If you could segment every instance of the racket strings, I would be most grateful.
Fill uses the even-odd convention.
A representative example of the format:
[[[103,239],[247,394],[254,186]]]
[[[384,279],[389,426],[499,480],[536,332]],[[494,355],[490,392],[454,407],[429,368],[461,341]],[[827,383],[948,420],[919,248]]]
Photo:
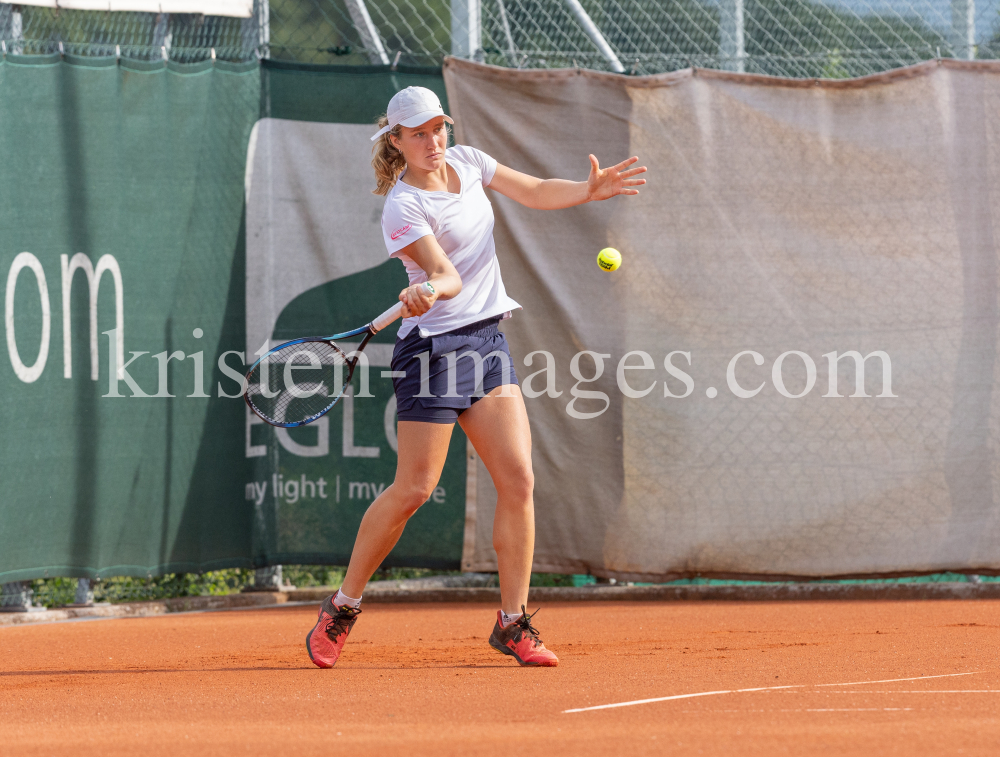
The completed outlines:
[[[269,423],[280,426],[295,425],[309,421],[324,412],[335,403],[342,393],[349,363],[347,356],[335,343],[317,340],[288,345],[264,357],[248,376],[246,395],[254,410]]]

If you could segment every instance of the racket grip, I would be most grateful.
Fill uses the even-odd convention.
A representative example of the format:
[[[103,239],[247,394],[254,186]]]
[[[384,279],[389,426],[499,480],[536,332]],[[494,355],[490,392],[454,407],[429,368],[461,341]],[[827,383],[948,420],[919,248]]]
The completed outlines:
[[[371,328],[375,334],[388,326],[401,317],[403,305],[402,301],[395,304],[371,322]]]
[[[383,330],[402,316],[403,302],[398,302],[371,322],[371,329],[376,333]],[[428,294],[433,294],[435,291],[432,285],[428,282],[424,282],[423,287]]]

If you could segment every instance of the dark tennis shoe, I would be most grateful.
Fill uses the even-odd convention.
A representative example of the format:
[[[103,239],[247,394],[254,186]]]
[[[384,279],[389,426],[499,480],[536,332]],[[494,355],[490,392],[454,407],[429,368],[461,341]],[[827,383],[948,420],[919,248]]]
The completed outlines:
[[[334,594],[322,602],[317,622],[307,636],[306,640],[307,650],[313,663],[321,668],[332,668],[338,660],[348,636],[361,610],[346,606],[340,607],[333,604]]]
[[[502,627],[502,615],[498,610],[497,621],[489,640],[490,645],[499,652],[514,657],[521,666],[558,666],[558,657],[545,647],[536,630],[531,624],[531,620],[535,613],[528,615],[522,605],[522,616],[506,628]]]

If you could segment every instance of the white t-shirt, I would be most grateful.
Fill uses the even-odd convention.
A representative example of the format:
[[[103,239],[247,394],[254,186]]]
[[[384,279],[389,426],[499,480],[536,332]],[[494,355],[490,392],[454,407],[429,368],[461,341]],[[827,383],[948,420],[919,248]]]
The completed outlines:
[[[494,219],[493,208],[483,189],[490,184],[497,167],[497,161],[477,149],[466,146],[455,146],[446,149],[445,160],[456,172],[462,184],[458,195],[445,191],[427,191],[413,187],[399,180],[388,193],[382,216],[382,231],[389,255],[403,260],[411,286],[426,281],[428,276],[410,257],[398,251],[424,236],[433,235],[454,266],[462,281],[463,287],[459,295],[449,300],[438,300],[424,316],[405,319],[400,327],[397,338],[402,339],[417,326],[422,337],[438,335],[522,307],[507,295],[502,281],[493,238]]]

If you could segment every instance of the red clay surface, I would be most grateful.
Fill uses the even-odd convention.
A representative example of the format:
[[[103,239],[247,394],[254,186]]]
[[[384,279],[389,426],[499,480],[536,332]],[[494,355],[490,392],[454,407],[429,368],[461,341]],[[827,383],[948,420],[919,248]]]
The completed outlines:
[[[483,605],[367,605],[335,670],[312,667],[302,643],[316,616],[312,607],[193,614],[0,628],[0,754],[143,755],[480,755],[780,755],[885,755],[1000,754],[1000,601],[928,601],[920,602],[551,604],[535,618],[546,644],[560,655],[560,667],[524,669],[487,647],[495,610]],[[611,709],[566,713],[570,708],[724,691]],[[753,693],[733,690],[777,686]]]

